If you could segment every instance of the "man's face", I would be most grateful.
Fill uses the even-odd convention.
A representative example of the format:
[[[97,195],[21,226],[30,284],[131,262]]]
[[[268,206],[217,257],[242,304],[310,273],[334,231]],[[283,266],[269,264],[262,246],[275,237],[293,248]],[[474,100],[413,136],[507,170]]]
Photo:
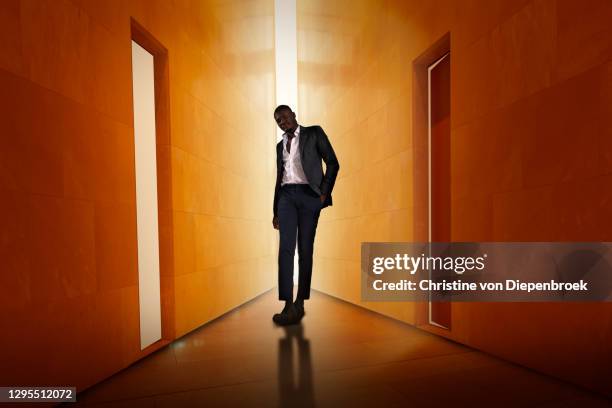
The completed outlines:
[[[289,130],[295,130],[297,127],[297,125],[295,113],[288,109],[283,109],[275,114],[274,117],[276,122],[279,127],[283,132],[287,132]]]

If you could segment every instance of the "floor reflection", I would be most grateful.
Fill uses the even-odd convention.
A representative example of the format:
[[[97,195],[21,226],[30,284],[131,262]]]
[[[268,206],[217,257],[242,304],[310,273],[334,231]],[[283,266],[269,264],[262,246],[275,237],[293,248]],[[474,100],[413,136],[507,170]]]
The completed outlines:
[[[304,337],[304,327],[300,324],[282,327],[285,333],[285,337],[279,339],[278,344],[278,369],[279,407],[315,407],[314,396],[313,377],[310,344],[308,339]]]
[[[283,328],[275,327],[269,317],[278,310],[277,291],[270,291],[255,300],[179,339],[170,347],[162,349],[78,395],[78,405],[100,408],[261,407],[430,407],[475,406],[498,407],[611,407],[610,402],[571,385],[503,361],[331,297],[313,291],[305,324]]]

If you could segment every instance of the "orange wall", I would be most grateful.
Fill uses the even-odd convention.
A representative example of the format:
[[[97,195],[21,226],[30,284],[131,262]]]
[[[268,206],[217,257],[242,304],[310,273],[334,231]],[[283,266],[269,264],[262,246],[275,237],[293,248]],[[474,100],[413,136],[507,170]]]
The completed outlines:
[[[463,241],[611,241],[612,212],[612,134],[609,121],[612,103],[612,3],[606,0],[576,1],[565,0],[469,1],[439,0],[426,2],[390,0],[298,1],[298,69],[300,114],[303,124],[321,124],[330,136],[342,166],[334,193],[334,206],[322,214],[317,240],[313,287],[412,324],[420,322],[416,305],[409,303],[368,303],[360,301],[360,241],[412,241],[416,209],[423,201],[413,195],[414,165],[412,62],[447,32],[451,38],[451,100],[452,240]],[[451,332],[423,328],[535,369],[608,393],[612,377],[612,304],[493,304],[453,303]]]
[[[139,348],[138,288],[133,127],[132,121],[130,16],[168,49],[170,140],[158,140],[158,157],[165,182],[160,192],[161,214],[161,239],[174,244],[161,257],[165,283],[162,288],[167,317],[164,321],[165,341],[178,337],[271,287],[275,280],[274,233],[270,227],[275,135],[271,113],[274,107],[273,0],[242,1],[239,7],[211,1],[119,0],[5,0],[0,3],[0,108],[3,117],[0,134],[0,280],[1,362],[0,385],[75,385],[82,389],[110,375],[144,355]]]

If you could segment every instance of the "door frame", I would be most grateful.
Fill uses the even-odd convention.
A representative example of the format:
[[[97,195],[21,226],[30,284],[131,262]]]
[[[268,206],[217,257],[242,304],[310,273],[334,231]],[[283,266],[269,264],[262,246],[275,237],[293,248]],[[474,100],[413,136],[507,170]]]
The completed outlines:
[[[172,188],[170,126],[170,106],[168,49],[132,17],[130,21],[131,29],[130,45],[132,40],[154,56],[154,65],[155,119],[156,142],[157,180],[159,255],[160,277],[161,339],[140,351],[140,357],[147,355],[175,340],[174,291],[173,215],[172,206]]]
[[[418,242],[431,242],[431,188],[430,147],[431,137],[429,124],[431,115],[429,101],[429,68],[451,52],[451,40],[450,33],[446,33],[416,58],[412,63],[413,69],[412,121],[413,139],[413,186],[414,208],[413,241]],[[430,296],[416,302],[415,313],[415,320],[416,326],[423,327],[429,331],[448,336],[450,329],[431,323]]]

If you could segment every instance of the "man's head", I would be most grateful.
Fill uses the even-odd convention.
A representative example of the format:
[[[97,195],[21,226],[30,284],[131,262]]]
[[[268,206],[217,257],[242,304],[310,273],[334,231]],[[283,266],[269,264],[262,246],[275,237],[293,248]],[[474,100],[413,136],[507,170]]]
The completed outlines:
[[[297,127],[296,115],[289,106],[285,105],[279,105],[274,112],[274,118],[276,122],[280,129],[284,132],[290,131],[294,131]]]

